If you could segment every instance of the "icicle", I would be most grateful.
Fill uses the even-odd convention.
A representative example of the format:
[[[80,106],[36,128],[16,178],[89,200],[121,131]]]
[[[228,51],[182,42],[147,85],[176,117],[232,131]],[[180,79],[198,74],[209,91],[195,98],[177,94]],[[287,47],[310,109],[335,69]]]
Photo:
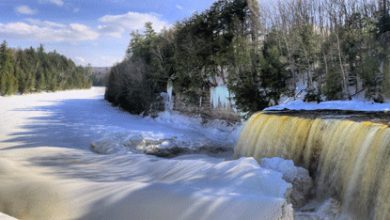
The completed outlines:
[[[213,109],[220,108],[227,109],[231,108],[230,93],[226,85],[221,85],[214,87],[210,88],[210,103]]]
[[[166,105],[166,109],[171,110],[173,109],[173,104],[174,106],[173,100],[174,102],[173,97],[173,82],[170,80],[168,80],[167,87],[167,96],[168,94]]]

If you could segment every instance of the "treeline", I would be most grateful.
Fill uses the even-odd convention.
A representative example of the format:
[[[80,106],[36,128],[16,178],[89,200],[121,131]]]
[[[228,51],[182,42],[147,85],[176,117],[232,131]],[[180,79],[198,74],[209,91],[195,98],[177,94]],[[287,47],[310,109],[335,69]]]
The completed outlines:
[[[292,84],[296,85],[299,79],[304,79],[307,95],[306,100],[315,100],[350,99],[358,95],[363,95],[375,101],[382,102],[386,97],[390,97],[390,53],[389,49],[390,39],[390,18],[389,14],[390,0],[367,0],[363,1],[347,0],[300,0],[298,1],[279,1],[275,7],[270,7],[262,10],[264,15],[262,20],[267,34],[273,34],[279,51],[289,73],[293,77]]]
[[[88,88],[91,86],[90,69],[78,66],[71,60],[55,52],[45,52],[45,51],[42,45],[37,49],[31,48],[25,50],[8,48],[7,43],[4,41],[0,46],[0,95],[9,95],[18,93],[22,94],[27,93],[43,91],[51,91],[80,88]]]
[[[305,100],[314,101],[337,99],[347,99],[363,94],[368,98],[381,102],[386,97],[390,97],[390,57],[389,53],[390,31],[389,0],[376,1],[320,0],[305,0],[275,1],[271,4],[259,6],[257,0],[218,0],[207,10],[178,23],[173,27],[160,33],[154,31],[151,24],[147,24],[144,33],[133,32],[126,59],[111,69],[106,95],[106,99],[134,113],[147,112],[155,107],[160,93],[165,91],[168,80],[173,81],[175,93],[185,98],[188,105],[200,105],[209,92],[209,88],[223,81],[234,95],[234,100],[240,112],[252,112],[260,110],[270,105],[277,104],[282,96],[295,97],[300,94],[305,94]]]

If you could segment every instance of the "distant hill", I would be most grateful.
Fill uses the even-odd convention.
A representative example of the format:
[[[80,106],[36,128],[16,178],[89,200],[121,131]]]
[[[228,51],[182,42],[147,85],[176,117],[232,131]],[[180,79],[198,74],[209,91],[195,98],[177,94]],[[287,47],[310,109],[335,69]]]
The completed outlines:
[[[111,67],[92,67],[92,80],[93,86],[105,86],[107,81],[108,75],[111,69]]]

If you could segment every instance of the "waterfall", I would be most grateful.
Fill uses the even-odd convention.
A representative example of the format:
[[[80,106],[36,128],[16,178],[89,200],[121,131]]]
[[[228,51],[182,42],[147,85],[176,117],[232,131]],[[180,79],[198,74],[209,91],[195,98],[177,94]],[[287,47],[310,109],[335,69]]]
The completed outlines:
[[[235,156],[252,156],[258,159],[265,157],[280,157],[291,159],[310,170],[316,182],[316,195],[320,198],[335,197],[342,202],[343,211],[357,219],[390,219],[390,128],[384,124],[349,118],[313,117],[281,114],[257,113],[250,118],[242,132],[235,150]]]

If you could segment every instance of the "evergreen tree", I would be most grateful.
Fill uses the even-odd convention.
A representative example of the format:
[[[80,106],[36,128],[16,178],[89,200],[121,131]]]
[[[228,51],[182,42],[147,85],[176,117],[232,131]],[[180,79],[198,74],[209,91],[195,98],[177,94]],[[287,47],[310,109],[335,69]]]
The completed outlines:
[[[7,47],[7,43],[3,42],[0,46],[0,95],[9,95],[17,93],[15,92],[24,93],[38,91],[44,91],[48,90],[53,91],[60,89],[83,88],[87,88],[91,86],[91,76],[89,68],[77,67],[74,62],[55,52],[46,53],[42,45],[36,50],[32,48],[24,50],[14,50]]]
[[[17,90],[17,80],[14,73],[13,54],[11,50],[7,47],[7,43],[5,41],[1,44],[0,49],[0,74],[2,75],[1,80],[1,90],[0,90],[2,95],[9,95],[15,93]]]
[[[203,99],[212,87],[222,82],[228,85],[238,109],[242,112],[255,112],[277,103],[282,96],[292,96],[297,99],[300,94],[306,94],[305,101],[316,101],[338,99],[350,99],[364,92],[368,98],[379,102],[390,97],[390,61],[389,0],[381,0],[357,1],[319,0],[279,1],[272,7],[259,7],[257,0],[216,0],[210,8],[178,23],[171,29],[158,33],[153,30],[151,24],[147,24],[143,33],[133,33],[126,59],[112,70],[109,80],[106,96],[108,100],[133,112],[148,112],[158,99],[159,93],[165,90],[168,79],[173,81],[174,90],[183,101],[190,106],[201,106]],[[142,105],[130,104],[137,97],[135,91],[142,91],[145,95]],[[134,81],[144,86],[133,85]]]

